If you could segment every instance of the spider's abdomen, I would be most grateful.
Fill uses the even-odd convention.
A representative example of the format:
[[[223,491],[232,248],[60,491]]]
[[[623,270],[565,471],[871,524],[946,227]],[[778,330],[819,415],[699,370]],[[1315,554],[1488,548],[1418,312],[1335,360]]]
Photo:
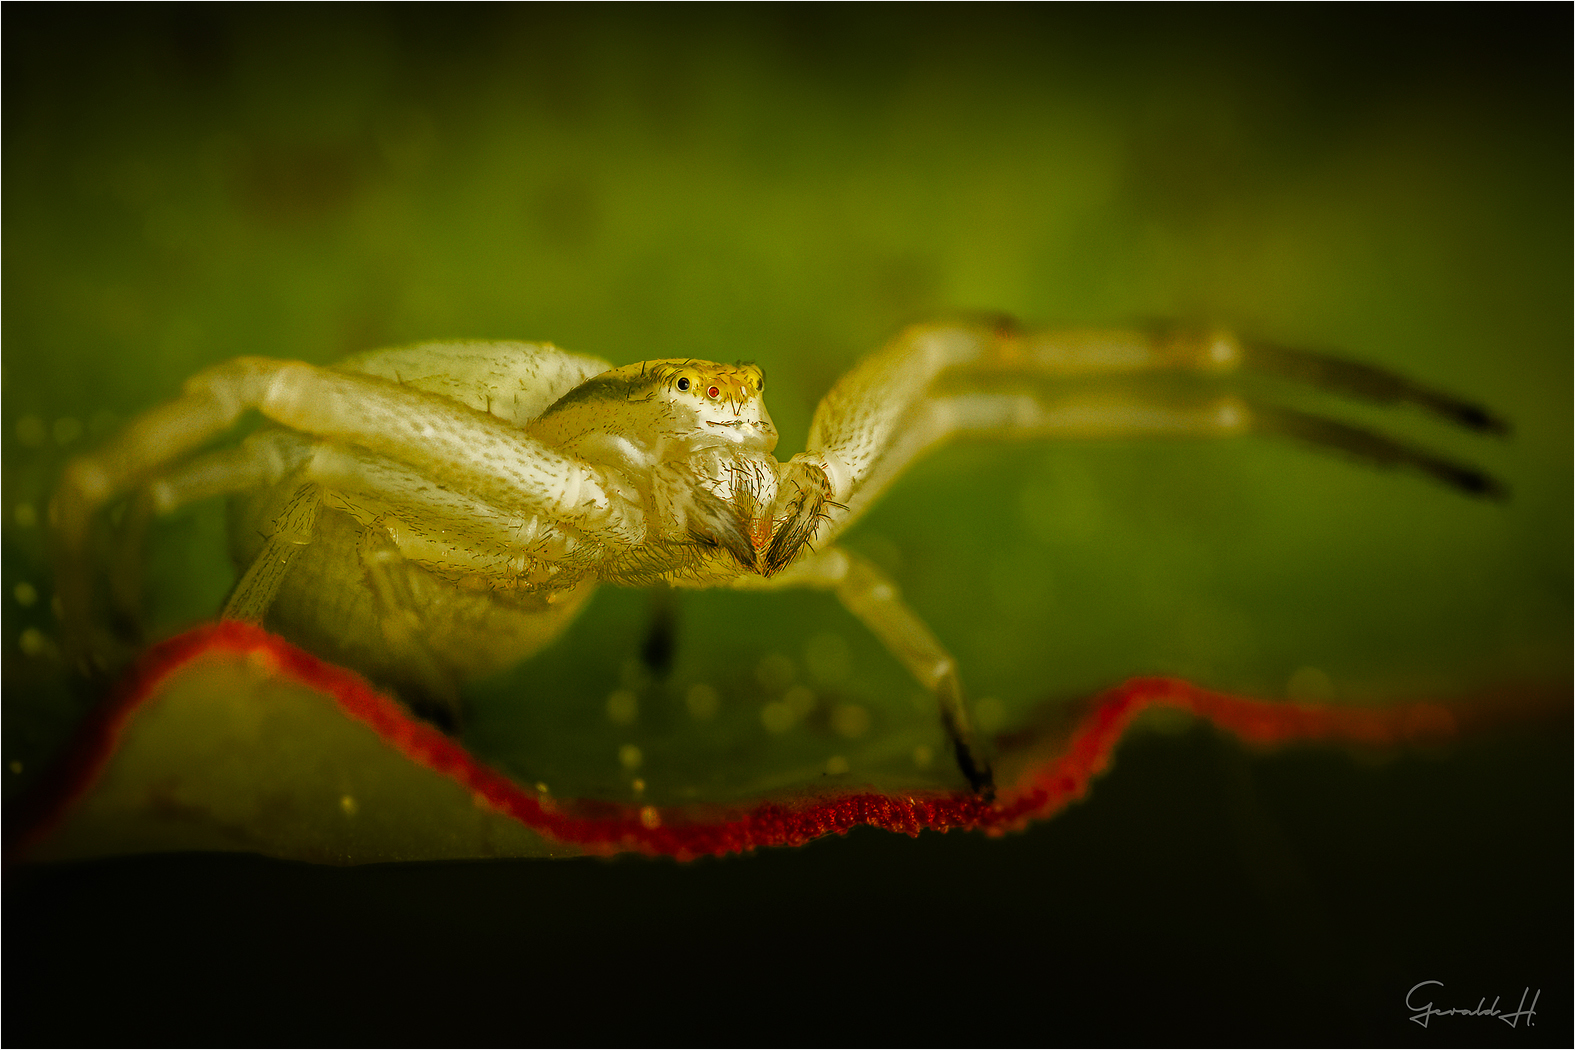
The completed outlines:
[[[346,511],[325,505],[318,513],[313,541],[298,548],[263,625],[302,647],[408,696],[452,695],[463,682],[499,672],[533,655],[556,637],[594,591],[594,582],[582,573],[562,573],[562,584],[499,586],[503,581],[474,574],[445,574],[379,549],[380,535]],[[273,519],[288,496],[288,485],[234,499],[231,506],[231,552],[242,572],[262,553],[264,534],[256,524]],[[401,645],[398,639],[409,636],[420,644]]]

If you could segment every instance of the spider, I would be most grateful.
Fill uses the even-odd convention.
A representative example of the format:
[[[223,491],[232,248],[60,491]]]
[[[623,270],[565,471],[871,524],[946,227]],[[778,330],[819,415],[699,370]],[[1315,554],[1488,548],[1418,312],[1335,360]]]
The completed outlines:
[[[763,590],[802,586],[832,591],[934,697],[960,771],[977,794],[993,793],[991,767],[975,740],[955,661],[877,567],[835,541],[921,454],[953,438],[1037,439],[1078,437],[1278,434],[1343,451],[1375,465],[1410,467],[1469,494],[1501,497],[1505,490],[1490,476],[1367,430],[1227,392],[1157,397],[1129,381],[1140,372],[1185,372],[1208,378],[1247,368],[1373,400],[1413,403],[1471,429],[1503,432],[1505,424],[1481,408],[1375,368],[1320,354],[1244,342],[1225,332],[1029,331],[1001,318],[979,318],[912,326],[843,377],[817,407],[805,450],[780,463],[760,367],[674,359],[618,366],[538,342],[443,342],[358,354],[332,367],[241,357],[196,374],[179,397],[139,416],[109,446],[69,464],[53,503],[63,624],[77,651],[102,666],[115,638],[95,584],[94,523],[110,503],[127,501],[107,602],[123,623],[136,619],[139,540],[150,519],[204,498],[230,497],[231,549],[241,574],[220,616],[260,624],[417,702],[455,711],[461,683],[527,659],[561,633],[598,584]],[[269,423],[234,446],[203,451],[252,409]]]

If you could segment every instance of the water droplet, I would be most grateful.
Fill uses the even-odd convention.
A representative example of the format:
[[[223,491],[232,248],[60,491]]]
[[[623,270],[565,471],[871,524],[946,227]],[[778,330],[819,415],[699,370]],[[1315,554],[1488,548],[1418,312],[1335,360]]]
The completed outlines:
[[[714,717],[719,709],[720,697],[716,689],[705,683],[698,683],[691,686],[686,693],[685,702],[690,713],[695,719],[705,720]]]
[[[830,633],[821,633],[811,638],[805,646],[805,664],[811,678],[821,685],[830,686],[838,685],[846,679],[851,670],[851,654],[848,644],[841,635]]]
[[[637,745],[627,744],[620,747],[618,754],[618,760],[623,767],[631,771],[638,768],[643,763],[643,753]]]
[[[54,642],[41,631],[35,628],[28,628],[21,633],[18,644],[24,654],[31,657],[40,657],[51,654],[54,650]]]
[[[613,723],[620,725],[627,725],[635,721],[638,715],[638,697],[634,692],[627,689],[614,690],[608,697],[606,703],[606,714]]]
[[[756,668],[756,678],[762,686],[773,691],[783,690],[793,683],[797,673],[795,664],[789,657],[776,653],[765,656]]]
[[[871,723],[871,717],[868,709],[860,705],[849,704],[839,706],[832,712],[832,725],[836,732],[844,737],[855,738],[861,736],[869,730]]]
[[[762,723],[769,732],[776,733],[783,733],[792,728],[797,719],[792,710],[785,702],[775,701],[762,706],[760,715]]]

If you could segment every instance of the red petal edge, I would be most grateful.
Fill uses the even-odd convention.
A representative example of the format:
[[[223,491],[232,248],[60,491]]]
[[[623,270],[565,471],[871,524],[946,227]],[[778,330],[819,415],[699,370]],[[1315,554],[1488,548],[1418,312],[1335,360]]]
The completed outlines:
[[[511,817],[544,836],[600,854],[633,851],[686,859],[777,846],[793,846],[864,824],[914,836],[923,830],[976,829],[999,835],[1049,817],[1085,794],[1092,779],[1106,768],[1121,737],[1141,711],[1153,707],[1177,709],[1203,719],[1251,744],[1318,742],[1383,746],[1454,735],[1459,727],[1455,712],[1441,705],[1424,703],[1378,708],[1354,708],[1271,702],[1207,691],[1179,679],[1135,678],[1096,698],[1061,753],[1029,769],[1016,783],[1003,787],[992,804],[966,792],[902,793],[846,792],[730,810],[599,803],[587,807],[544,797],[476,761],[461,745],[407,712],[356,674],[323,661],[252,625],[225,621],[201,627],[155,646],[141,659],[122,690],[87,722],[67,758],[40,787],[41,805],[30,815],[16,814],[7,824],[25,829],[7,853],[14,857],[48,833],[92,786],[109,761],[132,714],[188,663],[213,652],[242,655],[333,699],[347,716],[364,723],[411,761],[466,786],[479,804]]]

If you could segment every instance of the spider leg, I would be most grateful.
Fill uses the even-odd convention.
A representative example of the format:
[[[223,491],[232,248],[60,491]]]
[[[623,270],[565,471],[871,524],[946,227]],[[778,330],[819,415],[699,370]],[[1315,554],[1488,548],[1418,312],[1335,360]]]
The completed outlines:
[[[1170,396],[1103,392],[1078,392],[1049,396],[1035,393],[954,395],[933,398],[917,413],[870,475],[866,488],[850,501],[849,514],[856,514],[913,461],[938,444],[957,438],[997,440],[1202,437],[1231,437],[1258,434],[1286,437],[1342,453],[1374,467],[1411,469],[1470,494],[1502,499],[1508,493],[1500,481],[1485,473],[1369,429],[1238,395]]]
[[[202,500],[237,493],[279,481],[299,462],[301,439],[282,430],[258,432],[240,446],[211,452],[151,472],[134,488],[111,548],[89,552],[91,520],[72,522],[77,528],[57,553],[56,586],[63,629],[72,651],[78,655],[89,675],[112,668],[141,644],[143,627],[142,596],[143,545],[151,520]],[[101,568],[108,579],[109,630],[93,619],[99,603],[95,581]],[[58,520],[71,520],[71,507],[82,508],[66,499],[62,516],[62,500],[58,493],[52,511]]]
[[[1149,372],[1187,372],[1210,375],[1252,372],[1275,376],[1360,399],[1387,404],[1410,404],[1469,429],[1506,434],[1509,425],[1485,408],[1381,368],[1326,353],[1291,348],[1260,341],[1244,341],[1227,330],[1046,330],[1022,332],[1009,320],[997,319],[993,325],[929,326],[939,330],[966,328],[994,332],[996,339],[980,341],[978,354],[954,364],[981,372],[1032,373],[1056,377],[1128,375]]]
[[[405,558],[451,575],[469,573],[496,579],[506,578],[511,565],[534,555],[543,556],[540,548],[546,532],[536,514],[507,511],[498,503],[455,487],[440,485],[417,470],[383,456],[348,447],[325,444],[315,448],[302,474],[323,486],[331,507],[347,513],[365,527],[380,527],[389,532]]]
[[[1105,436],[1277,434],[1340,450],[1374,464],[1407,466],[1473,495],[1502,497],[1506,490],[1489,475],[1370,431],[1313,415],[1238,398],[1159,399],[1132,392],[1101,394],[1083,390],[1089,378],[1121,379],[1140,373],[1177,372],[1213,377],[1240,370],[1272,374],[1371,400],[1415,404],[1470,429],[1502,432],[1506,427],[1489,412],[1386,371],[1322,355],[1267,346],[1245,346],[1227,333],[1151,334],[1136,332],[1021,332],[1009,323],[978,323],[914,326],[845,376],[822,401],[812,423],[806,452],[794,457],[784,472],[774,516],[782,549],[773,551],[772,571],[787,565],[808,543],[833,541],[913,461],[940,442],[960,436],[1018,439]]]
[[[242,445],[201,455],[153,477],[136,491],[118,530],[119,553],[108,568],[110,596],[115,615],[135,642],[139,639],[142,615],[142,553],[148,527],[154,517],[165,516],[194,503],[276,483],[300,463],[307,444],[298,436],[282,430],[267,430],[251,435]],[[74,573],[86,573],[91,566],[78,562],[62,568]]]
[[[317,519],[322,506],[322,496],[319,487],[311,483],[300,486],[276,518],[262,549],[253,559],[227,600],[219,618],[261,625],[294,561],[302,548],[313,540],[316,534]]]
[[[511,424],[383,378],[324,369],[298,362],[243,357],[209,369],[188,381],[184,395],[135,419],[115,442],[70,464],[53,504],[58,528],[68,543],[81,541],[97,508],[228,430],[248,408],[303,434],[349,443],[439,476],[482,496],[543,511],[609,541],[637,539],[643,527],[630,501],[613,491],[603,471],[527,436]]]
[[[68,465],[51,506],[63,586],[58,590],[67,629],[81,650],[91,653],[92,573],[87,569],[91,532],[96,515],[110,502],[165,473],[232,427],[248,409],[301,434],[351,444],[447,480],[480,498],[541,513],[602,545],[623,546],[639,542],[645,532],[636,497],[621,490],[604,471],[533,439],[508,422],[385,378],[262,358],[241,358],[210,368],[188,381],[181,396],[132,420],[116,441]],[[200,465],[190,476],[193,490],[200,489],[205,469]]]
[[[774,577],[744,576],[737,581],[740,588],[773,589],[804,587],[834,591],[843,606],[859,619],[936,699],[938,711],[959,768],[975,792],[989,801],[995,792],[992,768],[977,745],[955,660],[924,623],[902,599],[895,583],[868,560],[841,547],[832,547],[800,561],[785,572]]]

